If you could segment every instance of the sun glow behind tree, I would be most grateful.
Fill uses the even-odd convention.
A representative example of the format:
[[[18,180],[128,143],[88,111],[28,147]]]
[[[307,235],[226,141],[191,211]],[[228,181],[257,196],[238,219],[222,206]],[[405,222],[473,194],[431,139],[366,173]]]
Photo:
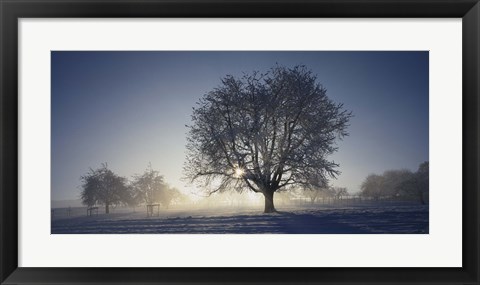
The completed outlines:
[[[273,197],[277,190],[290,188],[296,185],[312,185],[320,187],[339,174],[338,164],[327,158],[337,150],[336,141],[348,135],[346,130],[352,113],[343,109],[343,105],[334,103],[326,94],[326,90],[318,83],[315,75],[303,65],[290,68],[276,66],[265,74],[258,73],[246,74],[241,79],[226,75],[221,85],[205,95],[193,110],[192,123],[189,128],[185,169],[186,177],[193,182],[198,182],[201,188],[217,185],[210,193],[232,190],[242,191],[247,189],[265,196],[265,213],[275,212]]]

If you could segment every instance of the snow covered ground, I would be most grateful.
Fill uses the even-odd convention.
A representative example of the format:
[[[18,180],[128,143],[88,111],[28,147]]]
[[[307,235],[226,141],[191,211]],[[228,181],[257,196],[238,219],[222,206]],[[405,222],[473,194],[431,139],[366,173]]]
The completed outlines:
[[[142,208],[134,212],[130,209],[117,210],[113,213],[90,216],[86,216],[84,209],[77,209],[77,213],[84,213],[80,215],[52,215],[51,234],[153,234],[164,233],[187,234],[258,234],[262,233],[273,234],[427,234],[429,230],[429,215],[428,206],[412,204],[395,204],[381,205],[363,204],[352,206],[326,205],[304,205],[300,207],[279,207],[280,212],[271,214],[262,214],[260,207],[250,208],[241,208],[191,209],[187,210],[177,209],[161,210],[158,217],[146,217],[146,211]]]

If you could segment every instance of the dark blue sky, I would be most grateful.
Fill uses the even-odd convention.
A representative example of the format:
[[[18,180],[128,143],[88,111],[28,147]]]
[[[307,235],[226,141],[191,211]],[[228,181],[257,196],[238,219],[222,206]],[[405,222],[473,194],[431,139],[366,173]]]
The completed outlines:
[[[96,168],[106,161],[112,170],[125,177],[142,172],[149,163],[163,174],[169,183],[186,191],[192,191],[180,180],[185,154],[186,129],[185,124],[189,124],[192,108],[202,95],[220,84],[220,79],[227,74],[238,75],[255,70],[266,71],[277,63],[289,67],[303,63],[318,76],[318,80],[327,90],[328,96],[354,113],[348,135],[339,145],[339,151],[331,157],[340,165],[341,174],[333,184],[346,187],[352,192],[356,192],[364,178],[371,173],[380,173],[386,170],[404,168],[415,170],[421,162],[428,160],[428,80],[429,52],[243,52],[95,52],[53,51],[51,55],[52,69],[52,200],[58,200],[78,198],[80,190],[80,176],[86,173],[90,167]]]

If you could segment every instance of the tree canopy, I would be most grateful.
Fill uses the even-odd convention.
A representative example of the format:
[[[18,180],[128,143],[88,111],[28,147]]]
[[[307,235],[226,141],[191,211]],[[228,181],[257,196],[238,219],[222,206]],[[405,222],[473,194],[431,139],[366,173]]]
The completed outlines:
[[[246,189],[263,194],[265,198],[265,212],[274,212],[273,194],[280,189],[286,189],[295,185],[306,186],[312,185],[320,187],[327,184],[328,179],[336,177],[339,173],[338,164],[327,158],[338,149],[336,141],[347,135],[347,127],[352,114],[340,104],[334,103],[327,95],[326,89],[317,81],[317,77],[304,66],[288,68],[277,65],[265,74],[254,72],[239,78],[228,75],[221,80],[221,85],[204,95],[193,109],[192,119],[187,138],[187,157],[185,165],[186,176],[192,181],[207,189],[211,193],[232,189],[240,191]]]
[[[141,201],[148,205],[159,202],[161,193],[168,187],[164,181],[164,177],[160,175],[158,171],[152,169],[150,164],[143,174],[135,175],[132,184],[134,191],[134,195]]]
[[[135,175],[132,182],[133,194],[137,201],[142,201],[144,204],[149,205],[156,203],[159,203],[167,209],[174,201],[184,199],[182,193],[177,189],[168,185],[165,181],[163,176],[159,174],[159,172],[153,169],[150,164],[147,169],[141,174]]]
[[[109,207],[112,205],[116,205],[124,202],[129,199],[129,190],[127,186],[127,179],[117,175],[107,167],[107,164],[103,164],[99,169],[92,169],[86,174],[81,177],[82,184],[81,199],[83,204],[90,207],[97,204],[105,205],[105,212],[109,214]]]

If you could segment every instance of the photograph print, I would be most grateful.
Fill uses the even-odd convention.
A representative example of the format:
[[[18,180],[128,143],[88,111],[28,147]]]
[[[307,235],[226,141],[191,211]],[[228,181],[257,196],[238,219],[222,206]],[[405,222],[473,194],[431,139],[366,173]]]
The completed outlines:
[[[429,234],[429,51],[51,51],[51,234]]]

